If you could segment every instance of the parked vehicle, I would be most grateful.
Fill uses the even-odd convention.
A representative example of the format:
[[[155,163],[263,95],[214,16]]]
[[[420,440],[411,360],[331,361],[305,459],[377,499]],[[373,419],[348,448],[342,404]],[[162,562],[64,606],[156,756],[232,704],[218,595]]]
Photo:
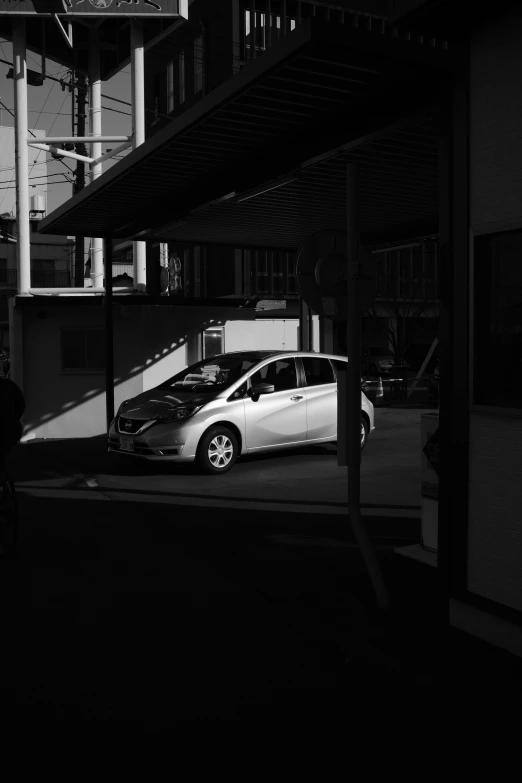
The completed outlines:
[[[348,363],[346,357],[307,352],[275,351],[244,351],[219,355],[194,364],[156,387],[122,403],[110,427],[108,442],[109,451],[158,461],[189,462],[196,460],[205,472],[218,474],[227,472],[241,454],[271,451],[310,444],[335,442],[337,438],[337,369],[340,363]],[[361,448],[365,447],[369,433],[374,429],[373,405],[361,390]]]
[[[362,346],[362,374],[371,377],[387,375],[391,375],[398,370],[406,370],[408,366],[405,362],[396,362],[392,351],[381,346],[375,347],[370,347]]]

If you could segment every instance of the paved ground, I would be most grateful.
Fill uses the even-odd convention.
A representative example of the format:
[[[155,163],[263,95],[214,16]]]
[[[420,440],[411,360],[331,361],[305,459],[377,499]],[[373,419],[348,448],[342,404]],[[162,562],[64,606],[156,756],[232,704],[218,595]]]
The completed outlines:
[[[210,487],[209,480],[187,470],[178,476],[135,468],[125,475],[109,468],[99,441],[38,442],[20,446],[12,458],[12,471],[18,482],[21,517],[20,558],[0,563],[0,587],[3,597],[2,636],[8,640],[0,673],[0,707],[7,718],[36,728],[54,721],[73,729],[87,721],[127,721],[140,731],[165,731],[186,720],[246,720],[264,727],[296,721],[362,720],[389,706],[391,697],[404,699],[431,689],[424,706],[429,711],[445,687],[473,687],[513,688],[520,671],[518,660],[446,627],[446,606],[438,600],[434,570],[395,555],[390,544],[418,537],[418,518],[376,515],[367,518],[392,600],[389,613],[378,612],[359,551],[354,545],[345,513],[330,513],[321,486],[328,474],[332,494],[338,482],[334,456],[315,453],[240,463],[235,471],[241,490],[257,488],[255,505],[250,494],[227,500],[238,486]],[[416,457],[398,459],[399,441],[394,436],[397,415],[408,423],[411,414],[389,413],[365,456],[365,470],[375,473],[392,458],[396,467],[382,485],[393,485],[417,463]],[[292,491],[291,503],[263,502],[283,483]],[[320,493],[315,512],[302,513],[302,501],[313,502],[312,486]],[[412,489],[405,485],[400,503],[413,500]],[[203,504],[193,501],[206,492]]]
[[[125,459],[107,453],[104,438],[69,442],[31,442],[30,447],[34,453],[53,451],[55,462],[62,465],[62,471],[86,478],[90,485],[130,500],[132,495],[149,495],[151,501],[175,503],[182,501],[188,505],[215,506],[223,507],[231,503],[236,507],[267,508],[267,504],[293,506],[299,511],[329,514],[345,514],[347,502],[347,468],[337,466],[336,447],[330,444],[277,453],[242,457],[229,473],[223,476],[204,476],[192,465],[159,464],[130,457]],[[380,514],[382,509],[409,517],[420,518],[420,418],[423,410],[391,409],[376,409],[376,428],[370,437],[363,455],[361,471],[361,499],[365,513]],[[24,475],[18,476],[22,486],[30,489],[32,479],[24,468]]]

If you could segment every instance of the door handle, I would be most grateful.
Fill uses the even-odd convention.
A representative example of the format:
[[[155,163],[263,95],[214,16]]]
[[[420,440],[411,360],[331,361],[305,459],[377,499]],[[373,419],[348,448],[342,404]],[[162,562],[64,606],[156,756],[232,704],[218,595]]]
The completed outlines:
[[[290,399],[293,401],[297,401],[303,399],[303,396],[301,395],[293,395]]]

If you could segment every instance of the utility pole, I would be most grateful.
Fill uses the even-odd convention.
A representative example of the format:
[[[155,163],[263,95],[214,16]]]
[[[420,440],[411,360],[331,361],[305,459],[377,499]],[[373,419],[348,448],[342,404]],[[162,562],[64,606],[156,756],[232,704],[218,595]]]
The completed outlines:
[[[87,82],[85,74],[78,72],[73,75],[73,91],[72,95],[73,101],[73,113],[74,111],[74,87],[76,87],[76,103],[77,107],[76,116],[76,135],[74,132],[74,120],[73,123],[73,135],[80,137],[85,136],[86,126],[85,120],[86,116]],[[84,287],[84,253],[85,237],[76,235],[75,246],[75,287]],[[75,179],[73,190],[74,195],[82,190],[85,186],[85,162],[77,160]],[[86,144],[81,143],[75,145],[75,151],[79,154],[87,156]]]

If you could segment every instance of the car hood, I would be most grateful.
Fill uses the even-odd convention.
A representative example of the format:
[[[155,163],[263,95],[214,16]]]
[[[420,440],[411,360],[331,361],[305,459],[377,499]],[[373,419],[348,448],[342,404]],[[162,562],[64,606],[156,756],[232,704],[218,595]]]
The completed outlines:
[[[160,389],[153,389],[139,395],[128,402],[124,409],[120,413],[121,416],[133,419],[140,419],[147,420],[174,408],[179,407],[183,407],[187,405],[194,406],[202,405],[214,399],[215,395],[211,394],[200,395],[196,395],[192,392],[181,392],[177,390],[168,389],[164,390]]]

